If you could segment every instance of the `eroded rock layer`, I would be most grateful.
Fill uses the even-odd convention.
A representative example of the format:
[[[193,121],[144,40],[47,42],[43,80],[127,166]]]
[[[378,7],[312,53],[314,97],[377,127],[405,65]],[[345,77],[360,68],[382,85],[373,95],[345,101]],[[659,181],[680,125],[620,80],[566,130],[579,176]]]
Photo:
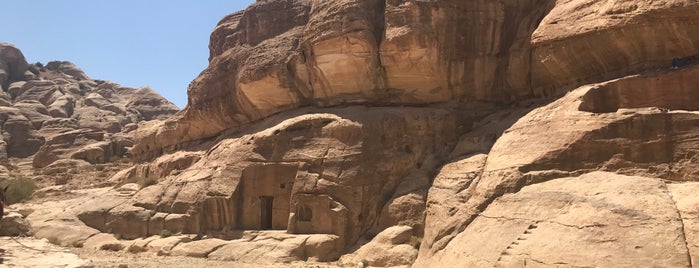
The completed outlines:
[[[256,230],[285,242],[278,253],[263,254],[270,246],[252,238],[235,242],[208,255],[216,258],[252,261],[264,254],[266,261],[313,260],[339,260],[381,266],[404,265],[413,262],[414,267],[515,267],[533,265],[542,267],[643,266],[690,266],[696,257],[697,234],[690,206],[696,203],[689,194],[698,173],[697,60],[699,53],[699,3],[687,0],[647,1],[614,0],[486,1],[325,1],[279,0],[256,2],[246,10],[224,17],[211,35],[209,67],[188,87],[189,105],[174,117],[138,128],[132,154],[141,164],[115,175],[114,182],[150,176],[161,183],[141,189],[126,203],[83,211],[79,216],[87,225],[131,239],[167,232],[242,239],[240,233]],[[384,256],[374,254],[378,249],[391,253]],[[218,240],[198,243],[219,245]]]
[[[20,50],[10,44],[0,43],[0,84],[3,89],[0,93],[0,129],[2,130],[0,142],[0,164],[5,167],[2,173],[19,169],[20,173],[48,176],[62,180],[69,179],[72,175],[93,169],[90,165],[114,162],[128,156],[127,151],[133,144],[132,134],[140,122],[164,118],[175,113],[179,109],[150,88],[134,88],[124,87],[112,82],[91,79],[80,69],[72,63],[63,61],[54,61],[47,64],[28,64]]]

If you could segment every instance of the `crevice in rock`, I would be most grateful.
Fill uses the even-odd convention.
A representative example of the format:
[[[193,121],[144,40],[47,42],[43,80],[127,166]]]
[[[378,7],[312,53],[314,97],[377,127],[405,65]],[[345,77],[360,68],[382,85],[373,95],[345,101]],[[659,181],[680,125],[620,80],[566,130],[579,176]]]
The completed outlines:
[[[224,243],[225,244],[218,245],[214,247],[205,253],[204,256],[207,256],[212,253],[221,248],[224,246],[228,245]]]
[[[604,224],[597,223],[586,225],[575,225],[567,224],[551,220],[546,219],[542,220],[523,218],[514,217],[496,216],[489,216],[481,213],[477,215],[484,218],[495,219],[509,221],[514,221],[518,220],[523,221],[530,221],[536,224],[543,222],[554,224],[566,227],[580,229],[591,228],[604,227],[608,225]],[[622,227],[629,227],[643,225],[647,224],[639,224],[637,225],[619,226]],[[537,227],[533,228],[534,229]]]
[[[687,239],[686,232],[686,228],[684,223],[684,219],[682,214],[678,207],[674,197],[671,193],[667,186],[667,184],[665,181],[661,181],[663,186],[663,189],[672,202],[673,205],[677,214],[682,230],[681,237],[684,242],[685,250],[686,248],[686,252],[687,264],[688,262],[690,268],[694,266],[692,261],[692,257],[690,252],[689,245]]]

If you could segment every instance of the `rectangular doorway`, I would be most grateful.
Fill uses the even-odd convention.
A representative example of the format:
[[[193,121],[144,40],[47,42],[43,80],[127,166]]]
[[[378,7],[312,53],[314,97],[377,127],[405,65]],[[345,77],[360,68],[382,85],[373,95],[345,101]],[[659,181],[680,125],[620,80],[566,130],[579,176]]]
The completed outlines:
[[[273,203],[274,197],[270,196],[260,196],[260,230],[272,230],[272,225]]]

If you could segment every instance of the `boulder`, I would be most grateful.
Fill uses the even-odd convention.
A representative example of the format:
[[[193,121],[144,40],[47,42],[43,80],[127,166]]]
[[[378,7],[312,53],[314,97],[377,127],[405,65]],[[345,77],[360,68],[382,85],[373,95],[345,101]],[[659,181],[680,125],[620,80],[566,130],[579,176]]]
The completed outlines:
[[[261,265],[271,265],[277,263],[285,263],[302,260],[306,260],[307,258],[326,261],[333,260],[338,249],[335,243],[338,237],[334,236],[318,235],[291,235],[278,232],[254,232],[244,234],[243,238],[231,241],[208,254],[208,259],[231,261]],[[308,240],[312,243],[307,244]]]
[[[24,80],[24,74],[28,67],[28,65],[21,51],[17,48],[11,44],[5,43],[0,42],[0,85],[4,88],[9,88],[10,82],[20,81]]]
[[[49,113],[53,118],[60,117],[67,118],[72,116],[74,111],[75,103],[75,99],[69,95],[65,95],[60,97],[51,103],[49,107]]]
[[[175,113],[179,110],[175,105],[163,98],[156,92],[152,89],[148,87],[143,87],[136,89],[130,89],[130,96],[126,101],[125,108],[130,109],[137,110],[142,120],[148,120],[163,119]]]
[[[83,248],[94,250],[120,251],[127,247],[125,244],[117,239],[111,234],[99,233],[87,239],[83,244]]]
[[[369,242],[363,245],[356,251],[341,258],[339,262],[349,265],[354,265],[359,263],[370,266],[377,267],[390,267],[403,265],[410,266],[417,257],[418,252],[417,248],[419,245],[416,241],[418,238],[413,235],[413,229],[408,226],[394,226],[386,229],[380,233]],[[416,242],[411,246],[411,238]]]
[[[90,78],[79,68],[74,64],[70,62],[66,61],[51,61],[46,64],[46,68],[50,70],[58,71],[66,74],[77,80],[86,80]]]
[[[23,215],[19,213],[10,211],[7,215],[4,215],[0,221],[0,236],[28,236],[32,235],[32,229],[31,227]]]
[[[175,246],[171,251],[171,256],[181,256],[196,257],[205,258],[208,254],[225,245],[229,242],[224,240],[213,238],[215,239],[206,239],[189,242],[185,243],[181,243]]]
[[[147,245],[151,242],[155,240],[161,238],[158,236],[149,236],[151,237],[143,238],[138,238],[132,241],[131,245],[127,248],[127,251],[131,253],[138,253],[145,252],[148,250]]]
[[[165,255],[165,256],[170,255],[172,249],[176,247],[178,244],[190,242],[192,241],[191,237],[183,235],[176,236],[172,236],[158,239],[155,239],[148,243],[146,247],[147,247],[148,251],[155,252],[160,256]]]

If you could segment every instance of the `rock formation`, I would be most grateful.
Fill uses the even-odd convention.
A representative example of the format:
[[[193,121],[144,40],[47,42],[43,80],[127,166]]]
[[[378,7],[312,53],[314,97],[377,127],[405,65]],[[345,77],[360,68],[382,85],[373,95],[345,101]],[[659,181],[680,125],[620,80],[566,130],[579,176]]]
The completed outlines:
[[[3,175],[9,172],[31,176],[41,174],[51,181],[64,180],[68,177],[92,169],[91,165],[106,163],[127,157],[127,149],[133,145],[132,132],[140,122],[164,118],[175,113],[179,109],[148,87],[135,89],[121,86],[112,82],[90,79],[81,69],[69,62],[54,61],[47,64],[28,64],[20,50],[9,44],[0,43],[0,83],[3,89],[0,93],[0,126],[2,130],[0,142],[0,163],[6,168]]]
[[[367,261],[366,265],[392,266],[412,263],[415,267],[626,266],[690,267],[697,257],[697,223],[692,210],[699,166],[697,100],[699,39],[699,2],[687,0],[647,1],[614,0],[430,1],[357,1],[259,0],[246,9],[223,18],[211,35],[209,67],[189,85],[189,106],[172,117],[139,126],[130,154],[140,163],[113,176],[112,182],[149,177],[161,182],[139,190],[130,198],[73,211],[89,227],[139,241],[119,248],[261,263],[313,260]],[[40,101],[53,95],[22,103],[24,122],[14,127],[29,133],[46,122],[51,107]],[[118,114],[125,109],[100,92],[101,84],[96,93],[84,95],[85,106],[72,109],[97,109]],[[72,154],[93,160],[104,143],[97,143]],[[153,243],[146,237],[165,233],[184,234]],[[70,64],[56,63],[50,68],[78,74]],[[48,142],[43,147],[59,153],[62,143]],[[22,87],[12,84],[8,90],[13,101]],[[670,69],[673,58],[682,59],[682,69]],[[111,238],[94,244],[111,248],[115,243]],[[4,77],[18,77],[12,63]],[[72,140],[91,133],[82,133],[59,139]],[[118,133],[125,125],[105,127]],[[385,257],[372,254],[377,250],[386,250]],[[108,142],[120,142],[115,133]]]

